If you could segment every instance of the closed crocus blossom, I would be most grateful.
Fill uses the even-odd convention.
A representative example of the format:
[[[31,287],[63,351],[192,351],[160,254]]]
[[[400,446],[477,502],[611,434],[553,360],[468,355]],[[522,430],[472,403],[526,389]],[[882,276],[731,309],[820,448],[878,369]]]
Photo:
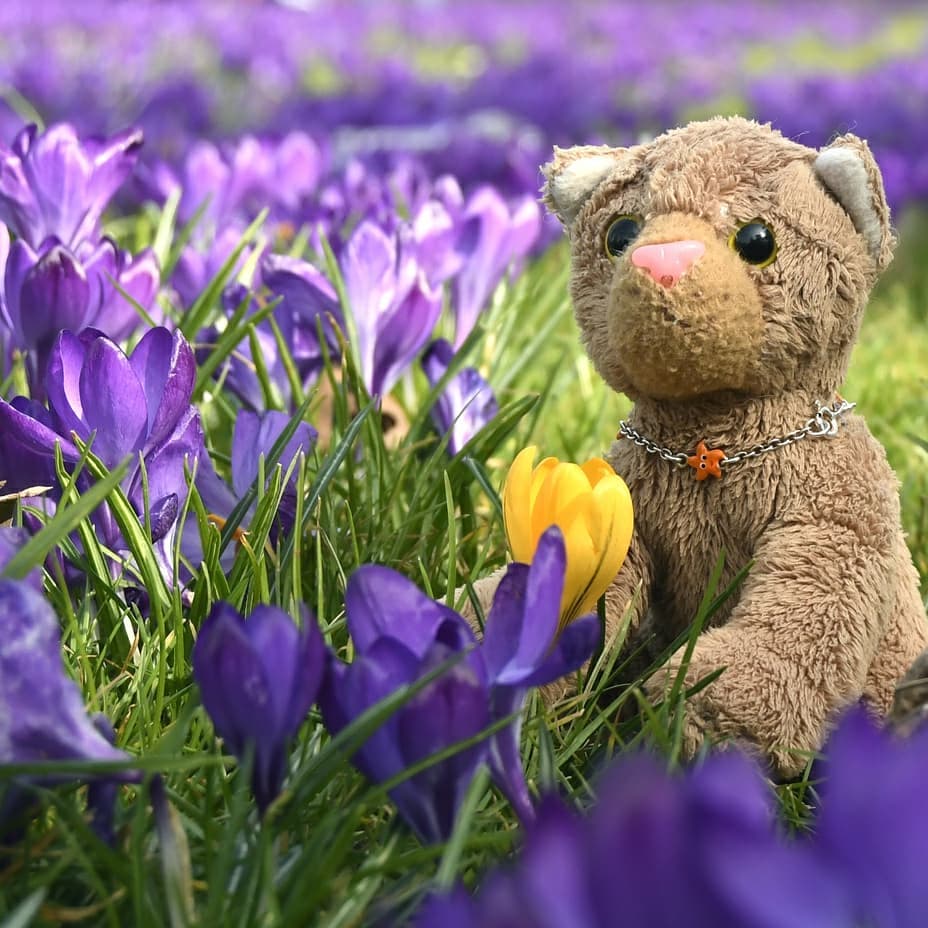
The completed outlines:
[[[246,619],[227,603],[217,603],[200,629],[192,657],[194,677],[201,691],[203,704],[228,749],[241,760],[251,748],[253,752],[252,787],[259,809],[263,812],[280,791],[285,776],[288,743],[300,727],[315,699],[322,679],[326,646],[314,618],[304,609],[302,628],[298,628],[288,614],[274,606],[257,606]]]
[[[538,239],[541,228],[541,212],[535,197],[524,197],[512,205],[507,204],[498,191],[491,186],[482,186],[471,195],[457,217],[459,228],[457,249],[463,258],[463,265],[453,282],[453,301],[456,321],[455,346],[460,348],[510,265],[524,258]]]
[[[567,555],[566,577],[561,600],[561,627],[594,608],[597,600],[604,593],[622,565],[632,538],[633,510],[629,491],[625,483],[603,459],[594,458],[581,465],[561,462],[551,456],[533,467],[538,449],[531,445],[517,455],[510,469],[503,492],[505,530],[513,558],[520,562],[531,562],[543,532],[551,525],[557,525],[563,534]]]
[[[260,460],[268,461],[272,448],[291,421],[289,414],[273,411],[259,414],[243,409],[238,412],[233,433],[231,452],[231,487],[218,475],[205,450],[201,452],[196,487],[214,525],[223,527],[239,501],[258,481]],[[292,532],[296,513],[299,455],[309,455],[316,442],[318,432],[305,422],[300,422],[289,440],[281,450],[274,467],[265,463],[265,485],[270,480],[276,466],[280,466],[284,474],[291,472],[285,486],[271,532],[272,543],[282,533]],[[183,527],[182,551],[192,565],[202,563],[202,549],[199,528],[195,520],[188,518]],[[257,508],[256,500],[244,516],[235,534],[238,541],[244,538]],[[235,549],[230,545],[223,554],[223,565],[231,569]]]

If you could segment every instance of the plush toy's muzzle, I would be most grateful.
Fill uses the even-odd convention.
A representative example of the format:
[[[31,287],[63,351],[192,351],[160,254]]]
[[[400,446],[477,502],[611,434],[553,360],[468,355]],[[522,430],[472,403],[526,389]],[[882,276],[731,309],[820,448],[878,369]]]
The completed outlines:
[[[609,348],[636,393],[664,399],[686,398],[728,389],[743,389],[755,369],[763,333],[763,310],[757,288],[740,258],[707,222],[684,213],[670,213],[649,218],[627,250],[614,258],[615,266],[607,311]]]

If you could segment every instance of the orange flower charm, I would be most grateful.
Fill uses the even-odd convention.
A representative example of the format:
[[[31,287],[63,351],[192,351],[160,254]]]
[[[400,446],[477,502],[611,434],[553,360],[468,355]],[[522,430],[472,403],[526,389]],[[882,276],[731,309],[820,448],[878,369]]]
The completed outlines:
[[[725,458],[725,453],[720,449],[709,450],[704,441],[700,441],[697,446],[695,454],[687,458],[687,464],[694,469],[696,480],[701,481],[706,479],[710,476],[721,479],[722,475],[720,464]]]

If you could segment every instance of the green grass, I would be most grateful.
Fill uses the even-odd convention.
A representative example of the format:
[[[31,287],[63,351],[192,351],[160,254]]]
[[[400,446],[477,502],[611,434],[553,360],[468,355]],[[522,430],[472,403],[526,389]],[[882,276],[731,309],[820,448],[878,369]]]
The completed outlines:
[[[86,695],[89,711],[104,711],[117,727],[118,741],[148,774],[161,771],[174,816],[156,830],[147,787],[124,787],[117,816],[119,843],[114,850],[100,843],[86,825],[84,788],[68,787],[46,792],[23,841],[0,851],[0,924],[201,925],[359,925],[411,912],[426,889],[461,879],[470,884],[519,844],[519,829],[505,801],[481,779],[472,792],[454,839],[445,847],[422,847],[398,821],[381,788],[369,785],[346,762],[346,743],[366,730],[363,726],[333,745],[314,710],[293,746],[286,791],[259,823],[244,774],[218,747],[191,678],[190,657],[196,629],[214,601],[223,598],[244,611],[265,600],[292,611],[300,600],[310,603],[332,645],[347,649],[342,599],[347,576],[362,563],[377,562],[398,568],[437,598],[504,563],[505,549],[496,491],[516,450],[534,441],[545,453],[581,461],[608,448],[627,403],[602,385],[581,351],[566,295],[566,249],[559,245],[526,270],[512,286],[501,288],[471,347],[469,362],[479,364],[499,393],[501,416],[464,452],[451,460],[427,424],[425,380],[417,374],[397,392],[411,416],[411,435],[397,451],[386,448],[376,412],[360,396],[361,415],[352,417],[349,393],[362,394],[352,371],[333,383],[333,442],[301,467],[300,530],[270,550],[264,545],[280,487],[279,478],[260,494],[249,547],[241,546],[228,576],[218,567],[219,540],[194,496],[189,513],[204,529],[206,559],[192,586],[192,603],[161,587],[153,617],[144,620],[115,587],[92,531],[83,530],[85,585],[76,591],[49,576],[47,592],[62,620],[65,661]],[[928,517],[925,512],[928,409],[924,401],[928,332],[918,251],[904,256],[871,305],[845,391],[869,420],[901,479],[904,523],[922,577],[928,575]],[[657,744],[672,758],[679,742],[680,698],[618,724],[619,709],[636,698],[631,689],[613,697],[607,687],[614,654],[605,653],[589,673],[598,699],[563,704],[547,711],[534,699],[524,728],[524,755],[529,779],[536,789],[558,788],[585,802],[591,798],[590,780],[609,757],[642,740]],[[203,408],[212,447],[226,452],[234,411],[225,397],[204,392]],[[76,498],[23,560],[39,563],[48,545],[63,542],[83,514]],[[801,782],[780,788],[784,817],[792,827],[803,827],[810,786]],[[141,570],[151,572],[150,555],[140,526],[134,533],[134,553]],[[217,288],[196,307],[203,320],[215,313]],[[711,610],[714,590],[701,607],[702,618]]]

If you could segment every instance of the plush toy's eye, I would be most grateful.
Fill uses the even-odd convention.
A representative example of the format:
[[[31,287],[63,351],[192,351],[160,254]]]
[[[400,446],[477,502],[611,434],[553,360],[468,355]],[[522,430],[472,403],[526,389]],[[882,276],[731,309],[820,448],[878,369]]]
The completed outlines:
[[[777,248],[774,234],[768,226],[759,220],[755,220],[745,224],[730,237],[729,244],[739,255],[746,262],[758,267],[765,267],[772,263],[776,256]]]
[[[605,246],[607,254],[614,257],[620,255],[638,235],[641,229],[641,223],[640,218],[630,215],[621,215],[612,221],[605,236]]]

